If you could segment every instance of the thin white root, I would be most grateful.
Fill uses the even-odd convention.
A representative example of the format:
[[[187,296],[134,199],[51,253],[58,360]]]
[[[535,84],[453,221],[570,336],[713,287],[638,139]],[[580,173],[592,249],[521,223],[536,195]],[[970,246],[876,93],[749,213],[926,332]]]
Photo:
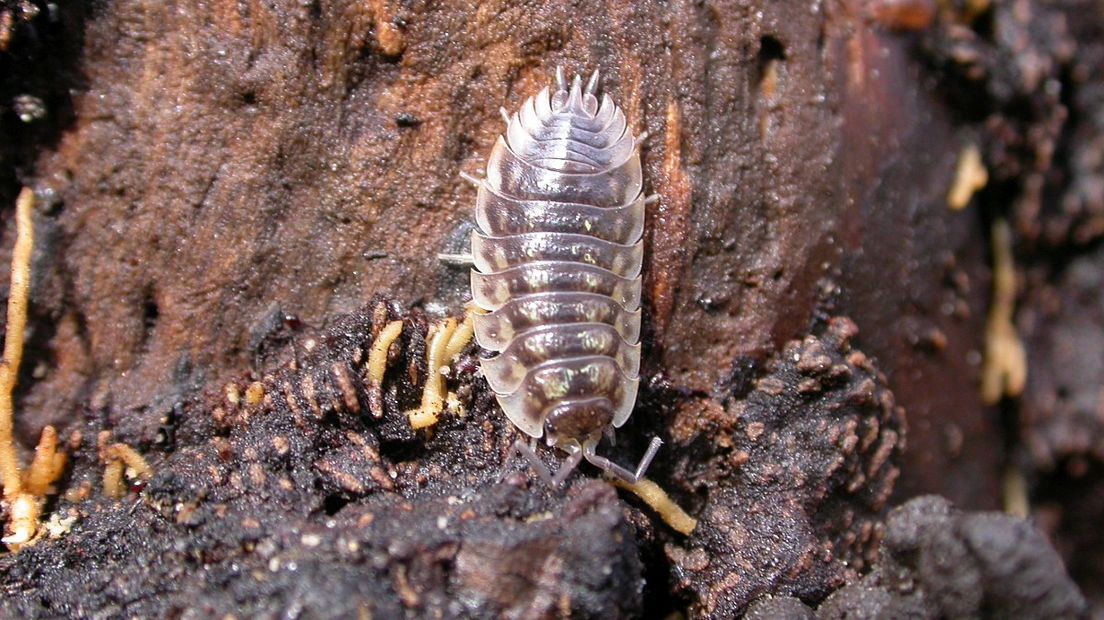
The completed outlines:
[[[54,491],[51,486],[60,476],[63,471],[67,460],[65,452],[57,451],[57,435],[55,429],[51,426],[45,426],[43,430],[32,461],[24,480],[25,491],[36,496],[43,496]]]
[[[995,404],[1004,396],[1015,397],[1022,393],[1026,383],[1027,369],[1026,352],[1013,323],[1016,291],[1016,279],[1012,251],[1011,229],[1005,220],[996,220],[992,227],[993,277],[993,299],[987,321],[986,334],[986,352],[982,371],[981,392],[982,400],[987,404]]]
[[[633,485],[623,480],[615,478],[611,480],[615,486],[629,491],[635,494],[657,513],[663,521],[676,531],[684,535],[690,535],[696,527],[698,521],[690,516],[669,497],[665,491],[654,482],[648,479],[642,479]]]
[[[0,540],[11,548],[16,551],[21,547],[30,544],[38,530],[42,502],[39,498],[27,493],[18,496],[11,501],[9,519],[9,529],[11,533]]]
[[[964,209],[969,203],[974,194],[986,186],[988,182],[988,172],[983,162],[978,147],[971,142],[961,150],[956,168],[955,178],[947,195],[947,203],[949,208],[956,211]]]
[[[468,311],[463,322],[458,323],[455,318],[448,318],[431,326],[427,338],[427,376],[420,407],[407,412],[412,429],[418,430],[436,425],[442,412],[447,404],[452,409],[458,408],[459,400],[445,389],[444,375],[448,366],[471,340],[474,332],[472,312]]]
[[[114,443],[104,449],[102,457],[106,464],[104,473],[103,482],[105,495],[117,499],[122,497],[126,494],[127,488],[124,478],[131,479],[149,480],[152,475],[152,469],[141,455],[128,445],[121,443]]]
[[[441,322],[431,326],[427,338],[427,375],[422,397],[421,406],[407,412],[411,426],[414,430],[418,430],[436,425],[444,405],[444,382],[440,372],[449,339],[457,326],[457,321],[451,317]]]
[[[382,384],[387,365],[391,345],[398,339],[402,332],[403,324],[402,320],[395,320],[386,324],[376,337],[369,352],[367,364],[368,374],[368,406],[370,414],[377,419],[382,418],[384,414],[382,394]],[[379,318],[382,322],[384,316]]]
[[[16,384],[23,351],[30,283],[30,263],[34,242],[32,211],[35,197],[31,189],[24,188],[19,195],[16,205],[16,241],[12,256],[11,277],[3,358],[0,362],[0,479],[4,486],[4,498],[9,506],[8,535],[1,539],[13,552],[33,543],[40,529],[39,519],[46,495],[54,492],[52,485],[62,475],[66,462],[66,455],[58,450],[56,430],[49,425],[43,429],[34,458],[28,470],[24,473],[16,454],[13,435],[14,418],[12,393]]]
[[[445,349],[444,360],[446,364],[451,363],[467,345],[471,340],[474,334],[474,320],[471,313],[467,313],[464,319],[452,334],[449,339]]]
[[[124,467],[122,461],[116,459],[107,462],[104,470],[103,479],[103,484],[104,494],[111,498],[118,499],[122,498],[125,494],[126,486],[123,480]]]
[[[1005,469],[1002,479],[1002,505],[1004,512],[1013,516],[1026,519],[1030,517],[1031,507],[1026,479],[1022,471],[1014,465],[1009,465]]]
[[[0,479],[3,483],[5,499],[13,503],[22,492],[22,469],[17,457],[13,436],[13,408],[12,393],[16,383],[23,350],[23,340],[26,322],[29,281],[29,265],[34,242],[31,215],[34,198],[32,190],[24,188],[17,199],[16,210],[17,236],[11,262],[11,277],[3,358],[0,362]]]
[[[369,353],[368,362],[368,376],[370,385],[381,385],[386,369],[387,360],[390,348],[394,342],[402,333],[403,323],[400,319],[388,323],[380,332],[373,343]]]

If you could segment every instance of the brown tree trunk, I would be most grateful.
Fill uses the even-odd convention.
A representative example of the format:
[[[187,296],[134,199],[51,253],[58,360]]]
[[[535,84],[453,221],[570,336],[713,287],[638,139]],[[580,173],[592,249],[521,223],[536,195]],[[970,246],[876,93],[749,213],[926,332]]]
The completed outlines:
[[[1001,506],[1001,479],[1019,444],[1013,404],[987,408],[978,394],[991,285],[988,223],[1011,216],[1024,260],[1052,268],[1041,247],[1087,247],[1100,235],[1047,237],[1037,229],[1065,215],[1048,212],[1073,183],[1051,180],[1040,157],[1077,129],[1098,140],[1103,131],[1065,122],[1070,89],[1099,88],[1100,72],[1076,79],[1075,36],[1100,46],[1100,17],[1090,3],[1055,6],[994,4],[981,15],[920,0],[862,2],[646,2],[166,1],[116,0],[25,15],[18,2],[0,2],[11,23],[3,97],[36,95],[47,115],[26,122],[5,111],[4,197],[27,183],[40,197],[29,347],[17,402],[17,425],[27,446],[48,423],[77,436],[65,490],[92,484],[91,497],[54,500],[50,511],[76,517],[71,531],[6,560],[11,609],[43,615],[265,615],[296,609],[311,617],[358,613],[463,616],[636,616],[678,610],[726,618],[765,593],[794,594],[813,604],[871,567],[890,499],[938,492],[968,510]],[[652,475],[701,522],[688,539],[671,531],[645,506],[580,473],[568,492],[551,492],[516,476],[496,483],[514,435],[473,370],[471,347],[448,379],[468,413],[448,416],[429,434],[411,432],[403,411],[416,405],[426,372],[424,339],[430,320],[463,312],[468,274],[438,261],[437,253],[462,251],[471,223],[475,192],[458,175],[478,172],[502,127],[498,107],[513,109],[548,82],[557,65],[573,73],[601,69],[604,89],[624,107],[633,129],[651,134],[643,153],[646,189],[661,196],[646,214],[644,390],[615,453],[629,461],[654,433],[666,439]],[[146,453],[155,477],[123,503],[101,496],[97,432]],[[407,321],[384,385],[382,420],[371,416],[363,361],[386,320]],[[946,205],[964,145],[980,145],[992,182],[962,211]],[[1091,230],[1103,210],[1089,201],[1067,230]],[[1093,13],[1098,28],[1071,34],[1059,21]],[[268,398],[251,410],[243,394],[257,380]],[[8,226],[1,255],[6,265],[14,232]],[[998,35],[1020,33],[1026,51]],[[1068,89],[1049,98],[1050,82]]]

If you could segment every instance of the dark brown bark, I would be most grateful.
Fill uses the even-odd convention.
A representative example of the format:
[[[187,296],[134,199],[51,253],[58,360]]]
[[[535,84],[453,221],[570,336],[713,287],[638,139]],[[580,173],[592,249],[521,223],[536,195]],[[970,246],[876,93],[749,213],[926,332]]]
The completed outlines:
[[[763,14],[678,4],[672,12],[623,7],[501,7],[501,11],[411,7],[378,15],[364,4],[300,7],[116,4],[105,6],[87,22],[82,66],[87,88],[76,101],[77,119],[56,150],[43,156],[36,177],[62,204],[41,226],[55,239],[48,261],[39,261],[41,311],[54,315],[59,335],[49,341],[58,368],[31,386],[30,407],[60,422],[89,401],[115,425],[136,410],[156,408],[205,383],[218,384],[252,362],[282,312],[311,324],[358,307],[377,290],[406,301],[459,309],[464,278],[438,263],[436,254],[463,240],[474,196],[457,172],[476,171],[499,129],[497,107],[514,106],[549,79],[550,67],[599,68],[637,127],[657,136],[645,155],[650,188],[663,198],[650,215],[648,280],[655,339],[650,365],[679,386],[707,392],[723,385],[740,358],[763,358],[789,337],[805,333],[827,281],[844,286],[837,312],[861,316],[881,360],[903,394],[915,383],[916,402],[903,401],[920,423],[936,425],[953,402],[968,448],[980,453],[954,462],[919,433],[912,453],[930,465],[917,469],[916,490],[933,490],[958,465],[985,491],[940,489],[968,503],[995,496],[994,430],[975,399],[974,378],[963,354],[977,348],[985,299],[984,263],[975,216],[951,213],[943,206],[960,140],[935,99],[922,93],[905,42],[836,7],[813,13],[771,4]],[[966,322],[933,311],[945,293],[946,260],[961,255],[975,310]],[[915,332],[941,329],[955,348],[944,356],[914,350]],[[403,42],[400,56],[384,55],[376,24],[396,22]],[[902,282],[903,298],[882,295],[890,281]],[[933,381],[948,402],[931,402]],[[155,427],[159,413],[142,416]],[[899,154],[925,153],[923,161]]]

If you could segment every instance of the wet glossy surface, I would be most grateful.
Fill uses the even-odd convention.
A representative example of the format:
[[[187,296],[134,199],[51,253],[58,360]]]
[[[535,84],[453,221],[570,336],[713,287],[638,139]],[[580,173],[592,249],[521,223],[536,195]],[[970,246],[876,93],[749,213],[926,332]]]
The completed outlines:
[[[475,318],[477,342],[498,355],[482,361],[482,370],[507,416],[525,433],[536,438],[550,431],[549,441],[594,439],[609,423],[619,427],[631,413],[635,400],[640,362],[640,307],[644,211],[640,162],[635,138],[626,129],[625,115],[607,95],[600,100],[576,80],[570,89],[545,89],[529,100],[512,116],[505,135],[499,138],[488,160],[487,175],[480,188],[476,211],[478,230],[471,235],[475,269],[472,274],[472,295],[478,307],[490,312]]]

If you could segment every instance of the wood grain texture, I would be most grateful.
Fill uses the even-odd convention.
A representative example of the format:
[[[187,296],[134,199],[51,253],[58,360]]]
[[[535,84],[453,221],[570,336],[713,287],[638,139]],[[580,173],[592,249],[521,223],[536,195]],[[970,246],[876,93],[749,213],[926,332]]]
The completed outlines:
[[[57,325],[43,342],[56,362],[26,397],[43,422],[61,422],[86,406],[145,436],[171,403],[256,361],[284,315],[312,324],[357,307],[375,291],[387,291],[406,301],[459,310],[463,277],[436,262],[436,254],[462,242],[474,194],[457,173],[476,170],[501,128],[497,107],[513,108],[545,84],[556,65],[572,71],[601,67],[605,86],[622,101],[633,129],[653,135],[643,154],[648,185],[663,198],[648,211],[645,296],[650,328],[645,368],[691,390],[722,388],[740,359],[768,357],[786,339],[804,333],[824,299],[825,282],[846,283],[838,309],[874,326],[875,352],[898,391],[920,395],[933,372],[948,393],[969,399],[972,379],[963,357],[974,327],[935,315],[936,328],[967,340],[953,358],[913,351],[896,303],[879,295],[887,281],[910,280],[906,297],[933,300],[945,294],[932,258],[957,253],[976,233],[969,219],[944,212],[939,201],[951,173],[942,166],[923,179],[912,172],[929,161],[902,153],[954,153],[954,127],[933,132],[919,122],[939,106],[910,90],[917,68],[894,36],[872,30],[843,5],[676,3],[490,3],[444,6],[416,3],[118,2],[88,16],[74,119],[55,148],[41,156],[35,179],[61,201],[44,224],[52,240],[48,258],[38,261],[46,309]],[[915,235],[893,224],[926,217],[948,235]],[[900,188],[888,194],[881,162],[897,157]],[[967,438],[991,432],[975,405]],[[992,468],[992,456],[970,458],[971,476]],[[903,236],[918,241],[906,255],[896,251]],[[936,490],[942,471],[916,488]],[[927,413],[934,427],[947,410]]]

